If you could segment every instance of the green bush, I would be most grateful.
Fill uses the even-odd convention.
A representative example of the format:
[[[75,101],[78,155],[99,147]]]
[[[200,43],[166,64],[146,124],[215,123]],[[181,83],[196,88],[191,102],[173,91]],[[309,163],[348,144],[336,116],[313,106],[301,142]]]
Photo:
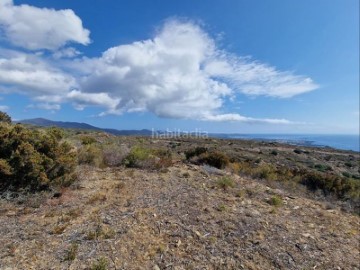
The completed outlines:
[[[322,164],[317,164],[313,167],[316,169],[321,172],[331,171],[332,170],[331,166]]]
[[[102,257],[100,258],[99,258],[97,262],[93,263],[92,267],[91,265],[91,270],[107,270],[108,268],[108,264],[109,264],[107,260],[105,259],[107,258]]]
[[[1,122],[10,124],[12,122],[11,118],[7,113],[3,112],[0,111],[0,124]]]
[[[66,254],[64,260],[67,261],[71,261],[75,260],[78,250],[78,244],[76,243],[72,243],[70,247],[66,252]]]
[[[220,169],[224,169],[229,163],[230,161],[228,157],[224,154],[220,152],[216,151],[211,151],[213,152],[208,152],[201,155],[200,155],[199,159],[199,163],[204,163],[216,168]]]
[[[272,206],[278,207],[282,205],[283,204],[283,200],[281,196],[277,195],[275,195],[271,197],[269,201],[269,204],[274,205]]]
[[[325,195],[334,194],[338,197],[342,199],[347,198],[356,199],[360,199],[360,181],[354,179],[342,177],[336,175],[330,174],[323,174],[316,172],[304,172],[302,178],[302,184],[306,185],[309,189],[314,191],[319,189],[323,191]]]
[[[208,150],[207,148],[203,147],[196,147],[195,149],[191,149],[186,151],[185,154],[187,160],[191,159],[192,157],[199,156],[202,154],[206,153]]]
[[[89,144],[91,145],[86,145],[79,149],[78,152],[78,163],[80,164],[84,164],[99,167],[103,165],[103,153],[99,146],[93,145],[95,144]]]
[[[166,149],[153,149],[145,148],[141,146],[134,146],[123,162],[126,167],[147,169],[160,170],[168,167],[172,165],[172,157],[171,152]]]
[[[354,165],[350,162],[346,162],[343,164],[347,167],[352,168],[353,166]]]
[[[80,137],[81,143],[84,145],[89,145],[97,142],[97,140],[93,137],[86,135],[84,135]]]
[[[146,162],[150,160],[151,156],[151,152],[150,149],[145,148],[141,146],[136,146],[132,148],[130,152],[127,156],[124,161],[124,164],[128,167],[134,167],[134,168],[138,167],[142,167]]]
[[[232,178],[227,177],[223,177],[217,181],[216,184],[221,188],[225,190],[228,188],[230,188],[235,187],[235,183]]]
[[[36,190],[48,188],[52,184],[56,184],[67,185],[74,180],[74,171],[76,164],[76,154],[68,143],[61,142],[62,132],[56,128],[52,128],[45,130],[37,130],[29,129],[19,124],[13,125],[4,122],[0,124],[0,190],[8,189],[13,190],[24,188],[31,190]]]
[[[252,174],[253,176],[261,179],[272,180],[277,180],[278,178],[277,169],[273,166],[269,164],[260,164],[255,168],[253,169]]]

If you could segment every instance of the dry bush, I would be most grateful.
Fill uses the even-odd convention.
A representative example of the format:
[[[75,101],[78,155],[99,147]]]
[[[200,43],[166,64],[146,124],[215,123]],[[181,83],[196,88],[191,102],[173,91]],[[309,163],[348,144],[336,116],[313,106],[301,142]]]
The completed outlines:
[[[114,167],[122,165],[125,159],[130,152],[130,150],[127,146],[123,145],[110,144],[103,147],[103,161],[104,165],[111,167]]]
[[[94,144],[90,144],[83,147],[78,150],[78,163],[80,164],[84,164],[99,167],[103,164],[103,155],[102,151],[99,146],[98,146]]]
[[[131,150],[125,159],[124,163],[126,167],[135,168],[149,169],[154,170],[160,170],[168,167],[172,165],[172,161],[171,152],[167,150],[161,149],[153,149],[145,148],[141,146],[134,146]]]

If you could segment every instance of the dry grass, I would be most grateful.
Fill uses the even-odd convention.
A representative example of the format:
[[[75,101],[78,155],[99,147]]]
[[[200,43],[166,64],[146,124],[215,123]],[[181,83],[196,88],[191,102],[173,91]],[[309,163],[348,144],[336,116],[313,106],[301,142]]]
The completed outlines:
[[[0,245],[5,248],[0,250],[0,269],[213,269],[311,269],[315,267],[319,269],[354,269],[358,267],[359,256],[358,251],[360,217],[340,210],[341,204],[335,204],[330,208],[320,201],[311,199],[306,192],[302,193],[297,188],[294,192],[271,185],[272,181],[256,180],[236,174],[246,171],[246,162],[235,163],[231,169],[218,172],[223,175],[208,174],[203,167],[179,162],[184,156],[173,155],[171,166],[161,174],[155,170],[124,168],[98,168],[83,166],[78,168],[79,181],[76,190],[73,186],[62,191],[61,198],[55,198],[45,194],[37,208],[30,207],[3,199],[0,200]],[[276,202],[268,204],[270,199],[276,196],[281,197],[281,208]],[[178,152],[188,146],[185,141],[175,147]],[[283,152],[279,150],[276,159],[281,160]],[[259,150],[255,148],[254,155],[258,155]],[[237,145],[233,144],[230,149],[236,149]],[[289,149],[296,156],[306,155],[295,153]]]

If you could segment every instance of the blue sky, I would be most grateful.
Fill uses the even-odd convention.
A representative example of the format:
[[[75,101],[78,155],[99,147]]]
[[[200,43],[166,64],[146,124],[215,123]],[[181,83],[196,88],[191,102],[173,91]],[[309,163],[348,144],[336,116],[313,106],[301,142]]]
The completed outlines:
[[[224,1],[147,1],[143,0],[121,1],[72,1],[68,0],[24,1],[0,0],[0,109],[6,110],[14,119],[41,117],[57,120],[86,122],[97,126],[124,129],[140,129],[144,128],[193,130],[198,129],[211,132],[268,133],[359,133],[359,1],[355,0],[249,1],[230,0]]]

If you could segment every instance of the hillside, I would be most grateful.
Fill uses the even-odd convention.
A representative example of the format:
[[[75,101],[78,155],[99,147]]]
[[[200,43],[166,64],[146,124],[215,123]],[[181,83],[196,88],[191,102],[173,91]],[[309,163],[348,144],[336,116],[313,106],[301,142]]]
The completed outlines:
[[[358,192],[359,156],[355,152],[306,147],[298,148],[286,144],[240,140],[181,138],[170,140],[130,136],[115,137],[104,133],[92,132],[72,135],[64,139],[76,147],[78,155],[77,180],[68,187],[60,187],[37,193],[22,193],[4,192],[0,200],[0,246],[0,269],[222,269],[359,269],[360,218],[357,213],[359,204]],[[309,183],[303,180],[314,175],[321,181],[330,181],[323,187],[316,182]]]
[[[146,136],[151,135],[151,131],[149,130],[144,129],[140,130],[122,130],[103,128],[96,127],[86,123],[72,122],[54,121],[43,118],[36,118],[32,119],[26,119],[18,121],[20,123],[24,124],[37,126],[42,127],[52,127],[52,126],[61,128],[72,129],[82,130],[97,131],[107,132],[107,133],[115,135],[139,135]]]
[[[104,257],[110,269],[330,269],[358,269],[359,255],[358,248],[360,219],[326,203],[304,198],[239,176],[233,176],[235,186],[225,190],[216,183],[225,172],[210,173],[203,167],[178,164],[163,173],[149,172],[131,169],[95,169],[90,167],[80,168],[80,182],[72,188],[63,189],[60,198],[49,196],[29,198],[17,204],[1,201],[1,232],[0,243],[2,247],[0,269],[86,269],[97,264],[99,259]],[[282,196],[282,205],[276,206],[269,203],[274,195]],[[75,260],[66,260],[70,252],[74,252]]]

